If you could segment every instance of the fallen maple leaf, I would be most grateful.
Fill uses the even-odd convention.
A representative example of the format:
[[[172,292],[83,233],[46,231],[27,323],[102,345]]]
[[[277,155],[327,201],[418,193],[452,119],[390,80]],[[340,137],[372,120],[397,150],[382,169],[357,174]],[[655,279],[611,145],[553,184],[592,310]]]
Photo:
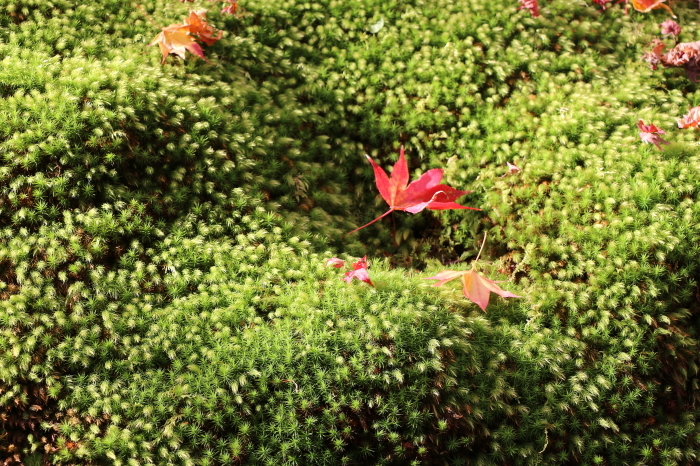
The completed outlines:
[[[681,29],[680,25],[671,19],[667,19],[659,24],[661,31],[661,35],[672,35],[676,37],[681,34]]]
[[[522,297],[502,289],[495,284],[500,282],[492,281],[480,275],[472,269],[467,271],[452,271],[448,270],[439,272],[437,275],[424,279],[429,280],[440,280],[431,286],[438,287],[460,276],[462,277],[463,287],[463,293],[465,297],[476,304],[485,312],[488,305],[491,292],[495,293],[502,297],[506,298],[511,297],[520,298]]]
[[[674,19],[676,16],[668,5],[664,5],[666,0],[631,0],[634,9],[643,13],[647,13],[652,10],[662,8],[668,10],[671,14]]]
[[[697,82],[700,75],[700,41],[688,43],[679,43],[660,58],[664,66],[668,67],[672,67],[676,66],[681,67],[685,70],[688,77],[692,82]]]
[[[345,272],[343,280],[349,283],[355,278],[366,283],[373,287],[374,286],[369,277],[368,270],[368,264],[365,256],[352,264],[352,269]],[[337,268],[341,268],[345,266],[345,260],[334,257],[326,260],[325,265]]]
[[[661,147],[661,144],[671,144],[660,137],[660,134],[665,134],[665,131],[660,129],[653,124],[645,125],[643,121],[639,120],[637,124],[640,131],[639,136],[642,141],[648,144],[654,144],[658,149],[663,150]]]
[[[532,17],[536,17],[540,16],[539,9],[538,0],[518,0],[520,4],[518,10],[527,9],[531,13]]]
[[[361,259],[357,261],[352,264],[353,269],[345,273],[344,279],[347,283],[351,282],[353,278],[357,278],[359,280],[368,284],[373,287],[374,286],[369,277],[367,268],[368,264],[365,256]]]
[[[370,157],[366,155],[374,171],[376,185],[382,197],[390,207],[388,211],[366,224],[349,232],[349,234],[359,230],[379,220],[394,211],[404,211],[414,214],[426,209],[433,210],[468,209],[477,210],[481,209],[459,205],[454,202],[458,198],[474,191],[462,191],[443,184],[439,184],[443,176],[443,169],[430,169],[418,179],[408,184],[409,176],[403,145],[400,149],[400,156],[393,169],[391,179]]]
[[[688,113],[681,118],[677,120],[679,128],[683,129],[690,128],[695,128],[699,127],[700,123],[700,106],[697,106],[690,109]]]
[[[161,32],[154,39],[148,46],[158,44],[162,54],[162,63],[164,63],[168,55],[171,53],[181,57],[184,61],[187,50],[201,58],[206,60],[200,45],[196,42],[194,37],[190,33],[190,26],[182,24],[171,24],[170,26],[163,28]]]
[[[209,46],[213,45],[216,42],[221,39],[223,32],[219,31],[215,36],[215,28],[206,21],[206,11],[191,11],[189,16],[185,21],[185,25],[189,26],[189,33],[197,39]]]

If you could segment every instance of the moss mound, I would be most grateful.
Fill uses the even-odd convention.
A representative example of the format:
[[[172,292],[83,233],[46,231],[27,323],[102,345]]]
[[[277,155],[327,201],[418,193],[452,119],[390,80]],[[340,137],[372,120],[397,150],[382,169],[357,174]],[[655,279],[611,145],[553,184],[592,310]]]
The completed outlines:
[[[667,13],[638,14],[560,0],[541,3],[541,18],[532,18],[513,1],[357,2],[242,2],[243,16],[220,15],[217,4],[153,0],[138,6],[116,0],[11,0],[0,7],[0,459],[6,464],[475,464],[487,465],[564,464],[696,464],[700,451],[698,409],[700,230],[698,132],[675,129],[675,120],[700,102],[697,87],[678,69],[652,71],[639,59]],[[398,214],[346,238],[342,235],[383,212],[365,152],[386,167],[394,161],[399,144],[405,144],[412,175],[444,167],[449,185],[475,191],[461,203],[484,209],[478,212]],[[493,299],[486,315],[449,288],[429,289],[421,278],[475,256],[484,231],[490,233],[481,268],[489,277],[507,276],[521,300]],[[225,36],[204,51],[209,61],[169,57],[163,65],[158,49],[146,47],[159,30],[201,6]],[[340,271],[323,266],[332,254],[368,254],[375,288],[342,282]],[[674,4],[685,43],[699,38],[697,2]],[[663,152],[639,141],[637,120],[662,126],[670,143]],[[506,175],[505,162],[516,163],[522,170]]]

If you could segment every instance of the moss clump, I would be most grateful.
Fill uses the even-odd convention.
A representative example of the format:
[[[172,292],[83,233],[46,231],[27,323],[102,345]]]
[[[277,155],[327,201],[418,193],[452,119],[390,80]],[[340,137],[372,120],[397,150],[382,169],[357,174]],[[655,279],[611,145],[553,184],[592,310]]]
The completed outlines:
[[[228,464],[656,464],[693,464],[700,453],[698,415],[698,178],[697,132],[673,130],[677,118],[699,103],[697,88],[676,70],[650,71],[638,60],[664,14],[625,16],[619,7],[600,14],[591,6],[556,0],[542,4],[542,17],[533,19],[514,2],[299,2],[246,4],[242,18],[210,12],[209,19],[227,35],[205,52],[212,63],[172,58],[162,67],[158,50],[145,48],[158,31],[135,6],[116,0],[22,0],[3,5],[0,14],[0,422],[0,457],[8,462],[72,464]],[[379,200],[363,152],[389,166],[400,142],[406,146],[413,175],[444,166],[448,184],[476,192],[463,202],[484,211],[396,216],[344,239],[342,234],[377,216]],[[491,232],[484,272],[513,279],[508,288],[527,299],[492,303],[486,315],[478,313],[448,290],[428,290],[416,274],[388,267],[396,262],[439,270],[435,257],[447,262],[471,258],[483,230]],[[371,272],[377,289],[344,283],[323,265],[329,246],[360,256],[369,251],[396,253],[387,264],[375,259]],[[178,22],[192,5],[156,0],[142,5],[155,24]],[[640,143],[635,125],[639,118],[664,128],[672,144],[662,152]],[[700,14],[690,2],[673,7],[682,20],[684,42],[696,36]],[[523,170],[504,177],[505,161],[517,163]],[[369,32],[380,18],[384,28]]]

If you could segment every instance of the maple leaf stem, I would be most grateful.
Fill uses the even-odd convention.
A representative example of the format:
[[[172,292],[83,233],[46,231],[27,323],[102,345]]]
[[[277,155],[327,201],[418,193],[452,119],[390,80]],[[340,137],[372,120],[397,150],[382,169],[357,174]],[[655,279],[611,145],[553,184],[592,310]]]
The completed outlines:
[[[389,214],[395,210],[393,208],[368,223],[349,232],[344,235],[345,236],[349,235],[372,224],[376,222]]]
[[[477,256],[475,260],[475,262],[479,260],[481,254],[485,244],[487,237],[488,232],[486,230],[483,241]]]

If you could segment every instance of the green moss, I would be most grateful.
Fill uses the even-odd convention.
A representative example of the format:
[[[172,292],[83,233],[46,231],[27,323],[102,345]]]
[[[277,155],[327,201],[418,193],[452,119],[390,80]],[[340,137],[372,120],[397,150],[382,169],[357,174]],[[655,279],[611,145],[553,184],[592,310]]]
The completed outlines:
[[[226,36],[205,51],[209,61],[169,57],[162,66],[158,49],[146,47],[161,27],[180,20],[189,8],[211,4],[153,0],[139,8],[118,0],[20,0],[0,7],[0,459],[21,455],[26,464],[225,464],[238,461],[248,464],[694,464],[698,455],[698,251],[698,132],[676,129],[675,119],[700,103],[696,87],[678,69],[651,71],[639,59],[666,13],[625,14],[618,5],[601,14],[594,6],[560,0],[542,3],[542,16],[535,20],[514,1],[420,2],[245,2],[241,19],[209,11],[209,18]],[[440,166],[449,185],[476,191],[462,202],[484,211],[398,214],[346,238],[342,234],[376,217],[383,209],[365,152],[388,167],[405,144],[412,176]],[[492,279],[510,278],[507,288],[526,298],[492,301],[485,315],[463,299],[455,287],[429,288],[421,278],[475,256],[484,231],[490,232],[480,269]],[[369,253],[374,288],[340,281],[342,272],[322,266],[330,248],[357,256]],[[671,144],[662,152],[638,140],[637,120],[661,126]],[[700,17],[694,2],[673,5],[683,28],[682,42],[694,40]],[[505,161],[518,164],[522,171],[505,176]],[[368,28],[381,18],[385,26],[374,35]]]

